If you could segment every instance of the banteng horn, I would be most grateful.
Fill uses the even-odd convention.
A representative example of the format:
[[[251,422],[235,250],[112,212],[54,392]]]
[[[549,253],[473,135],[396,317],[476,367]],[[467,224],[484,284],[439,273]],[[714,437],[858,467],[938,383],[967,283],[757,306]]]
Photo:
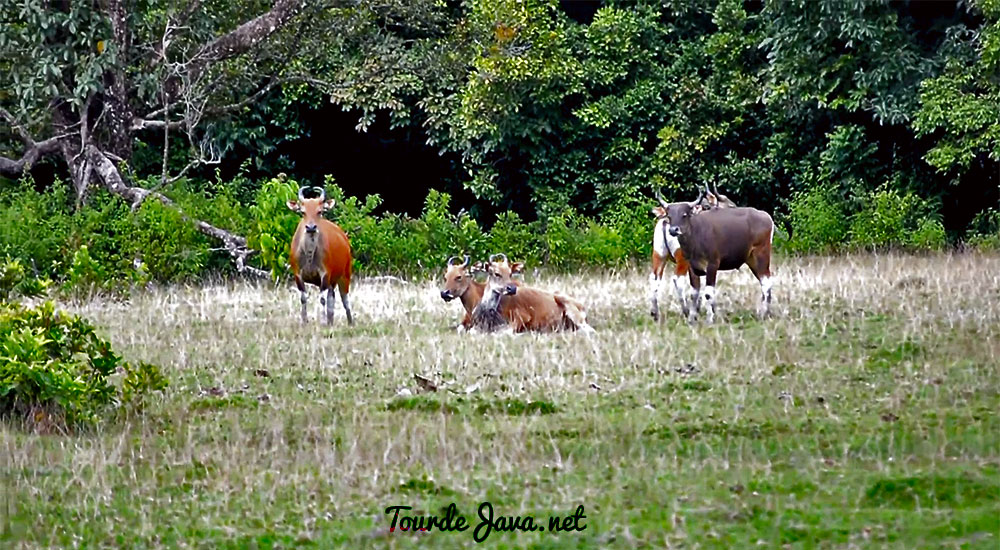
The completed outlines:
[[[706,192],[708,191],[707,183],[704,189],[700,189],[699,191],[699,195],[698,196],[694,202],[695,205],[698,205],[702,203],[706,196]]]
[[[298,198],[300,202],[304,201],[305,199],[305,190],[310,188],[308,187],[310,186],[301,186],[298,193]]]
[[[498,253],[490,255],[489,259],[490,263],[497,261],[497,258],[502,258],[502,261],[506,263],[508,260],[505,254],[501,253]]]
[[[664,209],[667,209],[669,205],[663,197],[661,191],[657,190],[655,194],[655,197],[660,204]]]
[[[460,259],[458,256],[453,256],[448,259],[447,265],[451,266],[466,267],[469,265],[470,258],[467,254],[464,257],[464,262],[458,263]]]
[[[324,202],[325,200],[325,187],[315,186],[312,188],[315,189],[319,191],[319,198],[320,202]]]

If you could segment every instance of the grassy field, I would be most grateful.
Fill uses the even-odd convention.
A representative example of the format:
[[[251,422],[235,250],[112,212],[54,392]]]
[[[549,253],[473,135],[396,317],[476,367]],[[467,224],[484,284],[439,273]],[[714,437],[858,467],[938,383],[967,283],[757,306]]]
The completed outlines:
[[[435,282],[405,285],[358,280],[351,296],[357,324],[348,328],[339,301],[334,327],[319,326],[313,292],[308,327],[298,321],[298,296],[292,289],[231,285],[156,290],[124,301],[97,300],[63,305],[92,319],[128,359],[159,363],[172,384],[148,404],[145,413],[85,435],[34,435],[1,426],[2,548],[83,547],[288,548],[292,547],[723,548],[998,548],[1000,533],[1000,257],[977,256],[861,256],[777,260],[774,319],[756,320],[757,285],[746,270],[721,275],[717,324],[688,326],[665,291],[666,321],[649,319],[645,270],[540,278],[528,283],[565,291],[586,303],[596,334],[457,335],[461,305],[441,301]],[[388,506],[412,506],[406,515],[439,515],[453,501],[469,526],[462,532],[389,532]],[[497,516],[534,516],[539,532],[491,532],[481,544],[475,541],[479,505],[488,500]],[[575,531],[552,532],[549,516],[572,516],[583,506]],[[438,391],[422,390],[415,373],[432,381]]]

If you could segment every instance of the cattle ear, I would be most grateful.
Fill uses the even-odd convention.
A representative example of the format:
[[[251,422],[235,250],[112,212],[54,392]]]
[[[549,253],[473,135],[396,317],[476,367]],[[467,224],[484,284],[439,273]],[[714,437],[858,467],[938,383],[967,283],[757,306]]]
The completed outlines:
[[[657,218],[661,218],[666,216],[666,210],[661,206],[657,206],[653,208],[649,212]]]
[[[510,266],[511,268],[511,273],[514,274],[519,273],[523,273],[524,266],[524,262],[515,262]]]
[[[299,202],[295,200],[290,200],[286,202],[287,207],[291,210],[295,212],[301,212],[301,206]]]
[[[324,204],[324,210],[332,210],[336,204],[336,200],[334,199],[328,199]]]

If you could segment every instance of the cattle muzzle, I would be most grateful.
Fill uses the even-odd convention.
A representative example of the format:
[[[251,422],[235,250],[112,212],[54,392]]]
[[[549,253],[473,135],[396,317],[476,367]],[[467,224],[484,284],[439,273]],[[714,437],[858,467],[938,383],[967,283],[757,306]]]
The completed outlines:
[[[447,302],[449,302],[455,298],[454,294],[449,290],[445,289],[447,290],[442,290],[440,294],[442,299]]]
[[[316,233],[318,228],[317,224],[313,223],[310,223],[305,225],[305,230],[307,234],[314,234]]]
[[[669,234],[674,237],[676,237],[680,236],[683,232],[679,226],[671,225],[669,229]]]
[[[512,283],[508,284],[504,287],[504,295],[515,295],[517,291],[517,286]]]

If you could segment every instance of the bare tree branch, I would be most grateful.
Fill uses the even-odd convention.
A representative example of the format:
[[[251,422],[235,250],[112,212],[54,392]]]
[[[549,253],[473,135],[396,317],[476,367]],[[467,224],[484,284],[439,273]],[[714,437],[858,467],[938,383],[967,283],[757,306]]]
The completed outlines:
[[[4,108],[0,107],[0,117],[3,117],[11,126],[16,132],[21,140],[30,147],[34,145],[34,141],[30,135],[20,123]]]
[[[148,198],[156,199],[166,205],[176,209],[187,217],[177,205],[167,197],[157,192],[138,187],[130,187],[125,183],[113,162],[101,151],[95,145],[87,145],[87,156],[104,185],[108,191],[123,198],[128,201],[135,207]],[[246,264],[247,258],[257,252],[247,246],[245,238],[200,220],[192,219],[198,231],[210,237],[221,241],[226,250],[235,261],[238,272],[264,278],[270,277],[270,273]]]
[[[168,127],[173,130],[182,128],[184,124],[180,121],[151,120],[138,118],[133,118],[132,123],[130,126],[130,131],[136,131],[150,129],[155,129],[159,130]]]
[[[35,163],[40,157],[60,151],[60,138],[51,138],[41,142],[33,143],[20,159],[15,160],[0,156],[0,175],[10,178],[17,178],[23,175],[24,171]]]
[[[271,35],[295,17],[304,5],[304,0],[277,0],[270,11],[241,25],[232,31],[211,41],[203,46],[199,52],[190,60],[190,68],[191,80],[195,81],[203,70],[211,64],[243,54],[251,49]]]
[[[0,106],[0,117],[7,121],[25,144],[26,149],[21,158],[16,160],[0,156],[0,175],[10,178],[18,178],[22,176],[25,170],[31,167],[37,160],[43,156],[60,151],[60,142],[70,134],[58,135],[40,142],[36,142],[23,126],[5,109]]]

